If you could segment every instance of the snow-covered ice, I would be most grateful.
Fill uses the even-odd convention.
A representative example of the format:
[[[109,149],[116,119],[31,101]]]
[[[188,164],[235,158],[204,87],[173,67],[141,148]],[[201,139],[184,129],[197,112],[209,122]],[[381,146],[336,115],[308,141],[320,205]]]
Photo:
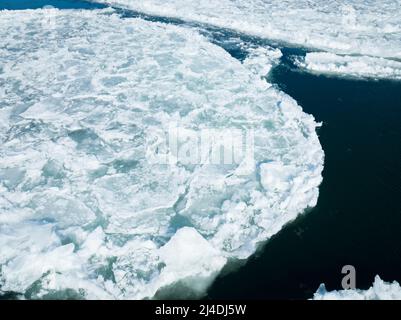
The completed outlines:
[[[121,19],[111,9],[96,11],[50,11],[54,24],[43,27],[43,20],[50,10],[4,11],[0,12],[0,161],[0,285],[2,291],[14,291],[34,298],[55,295],[59,297],[75,296],[89,298],[152,298],[159,289],[179,282],[198,292],[203,291],[230,258],[246,258],[254,252],[258,243],[267,239],[307,208],[316,206],[324,156],[315,130],[317,125],[312,116],[305,114],[294,100],[265,82],[256,63],[244,65],[194,31],[138,19]],[[241,164],[219,165],[151,164],[146,152],[156,145],[159,134],[167,131],[172,122],[194,131],[206,128],[253,130],[255,166],[247,171],[241,170]]]
[[[313,299],[316,300],[401,300],[401,286],[395,281],[391,283],[386,282],[381,280],[379,276],[376,276],[373,285],[369,289],[365,290],[354,289],[354,290],[327,291],[323,283],[318,290],[314,295]]]

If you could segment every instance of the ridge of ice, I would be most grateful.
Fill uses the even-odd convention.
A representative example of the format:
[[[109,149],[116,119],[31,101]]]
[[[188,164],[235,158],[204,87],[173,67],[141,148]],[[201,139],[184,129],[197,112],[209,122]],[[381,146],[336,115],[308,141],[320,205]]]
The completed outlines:
[[[318,289],[313,298],[315,300],[401,300],[401,287],[397,281],[390,283],[382,281],[379,276],[376,276],[373,284],[370,288],[366,290],[354,289],[335,291],[327,291],[323,283]]]
[[[18,292],[29,298],[60,297],[141,299],[153,297],[159,289],[180,283],[199,293],[206,288],[229,259],[249,258],[261,241],[265,241],[307,208],[316,206],[324,156],[315,130],[317,125],[312,116],[305,114],[292,98],[272,87],[225,51],[194,31],[178,27],[136,19],[123,19],[109,10],[81,11],[28,10],[19,12],[0,11],[0,141],[0,290]],[[149,163],[146,153],[160,132],[166,132],[172,122],[193,130],[208,128],[253,130],[255,166],[245,171],[240,165],[163,165]],[[42,21],[50,14],[56,23],[44,26]]]

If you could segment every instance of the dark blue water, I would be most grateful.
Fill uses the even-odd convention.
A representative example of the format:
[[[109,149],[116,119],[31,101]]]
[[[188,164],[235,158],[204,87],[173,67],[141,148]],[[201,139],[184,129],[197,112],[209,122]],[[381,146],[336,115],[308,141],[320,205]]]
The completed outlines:
[[[220,276],[208,292],[208,298],[213,299],[241,298],[298,299],[310,298],[321,282],[325,282],[329,290],[341,289],[341,267],[350,263],[356,267],[358,288],[369,288],[376,274],[389,281],[396,280],[401,281],[401,174],[401,82],[383,81],[359,81],[318,76],[300,72],[290,61],[293,54],[303,54],[302,50],[286,48],[281,48],[284,54],[281,65],[274,69],[270,81],[297,100],[306,112],[314,115],[323,125],[318,132],[326,156],[323,183],[320,188],[320,197],[317,207],[286,227],[268,242],[260,253],[249,259],[245,265],[234,272]],[[234,37],[254,46],[268,44],[263,40],[238,34],[225,30],[191,24],[239,60],[243,60],[246,54],[237,43],[229,40]],[[48,4],[61,9],[72,8],[91,9],[103,6],[80,0],[44,0],[30,1],[18,0],[8,1],[0,0],[0,9],[12,9],[39,8]],[[124,17],[142,17],[149,20],[183,25],[182,20],[157,18],[126,10],[117,10]]]

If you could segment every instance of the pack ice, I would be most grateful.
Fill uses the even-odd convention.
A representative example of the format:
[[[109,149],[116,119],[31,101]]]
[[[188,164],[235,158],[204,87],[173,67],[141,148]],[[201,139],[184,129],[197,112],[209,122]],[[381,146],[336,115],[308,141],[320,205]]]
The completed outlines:
[[[338,75],[350,75],[359,77],[376,78],[371,72],[377,72],[380,78],[389,78],[400,79],[401,51],[401,0],[295,0],[195,0],[191,1],[183,0],[148,0],[144,1],[126,0],[97,0],[103,2],[110,3],[154,15],[177,18],[234,30],[250,35],[261,37],[300,47],[305,47],[311,50],[320,50],[332,53],[330,57],[312,55],[303,67],[314,72],[327,73]],[[310,63],[310,60],[318,58],[319,65]],[[387,59],[373,59],[377,57]],[[350,68],[346,67],[349,61]]]
[[[56,297],[139,299],[154,297],[159,289],[179,285],[201,295],[228,260],[249,258],[260,242],[266,240],[307,208],[316,205],[324,157],[315,129],[317,125],[312,116],[305,114],[293,99],[266,83],[254,69],[256,62],[249,61],[250,69],[195,32],[187,29],[135,19],[121,19],[111,10],[90,11],[26,10],[28,11],[0,11],[0,236],[0,290],[19,293],[27,298]],[[147,156],[148,149],[154,150],[160,132],[166,132],[172,122],[195,131],[205,128],[253,130],[254,134],[254,166],[242,171],[242,163],[230,165],[185,164],[181,163],[159,164],[150,162]]]

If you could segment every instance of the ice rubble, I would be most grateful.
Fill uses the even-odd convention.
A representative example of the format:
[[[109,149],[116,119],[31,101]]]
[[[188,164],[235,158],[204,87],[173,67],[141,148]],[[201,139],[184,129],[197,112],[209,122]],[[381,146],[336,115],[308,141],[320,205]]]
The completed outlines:
[[[145,13],[167,17],[171,17],[213,25],[218,27],[231,29],[244,33],[299,46],[321,50],[338,54],[354,54],[377,57],[401,59],[401,0],[395,0],[297,0],[222,0],[218,1],[208,0],[148,0],[144,1],[126,0],[100,0],[100,1],[130,8]],[[398,79],[399,71],[399,64],[377,60],[380,64],[377,68],[370,64],[369,58],[365,57],[361,62],[363,68],[368,62],[368,70],[364,70],[360,76],[364,76],[365,71],[370,78],[370,72],[378,71],[381,76],[392,76],[396,73]],[[336,68],[336,75],[340,72],[354,73],[355,69]],[[315,70],[325,72],[330,66],[325,65]],[[352,57],[352,63],[358,65]],[[395,70],[389,70],[394,66]]]
[[[272,87],[241,63],[194,31],[136,19],[121,19],[110,10],[90,11],[27,10],[16,12],[0,11],[0,140],[0,290],[19,292],[31,298],[55,295],[59,297],[76,296],[88,298],[152,298],[159,289],[180,282],[197,291],[202,292],[230,258],[246,258],[254,252],[257,244],[279,231],[283,225],[316,203],[323,165],[323,153],[315,130],[317,125],[312,116],[305,114],[292,98]],[[253,130],[255,166],[249,171],[239,170],[241,165],[217,165],[151,164],[146,155],[160,132],[166,132],[172,122],[196,131],[205,128]],[[44,24],[50,13],[53,24]]]
[[[381,280],[379,276],[376,276],[373,285],[367,290],[361,290],[357,289],[353,290],[330,291],[328,292],[323,283],[319,288],[317,292],[314,295],[313,299],[316,300],[401,300],[401,286],[395,281],[392,283],[388,283]]]
[[[314,73],[319,73],[331,75],[346,75],[358,78],[389,79],[401,80],[401,61],[397,61],[381,58],[362,56],[351,56],[347,55],[343,56],[330,53],[318,52],[311,53],[307,53],[305,58],[299,58],[295,61],[298,66]]]
[[[282,53],[280,50],[265,46],[266,47],[251,48],[247,49],[248,55],[244,61],[243,60],[243,65],[247,68],[254,73],[264,77],[268,75],[274,66],[278,65],[281,57],[282,57]]]

